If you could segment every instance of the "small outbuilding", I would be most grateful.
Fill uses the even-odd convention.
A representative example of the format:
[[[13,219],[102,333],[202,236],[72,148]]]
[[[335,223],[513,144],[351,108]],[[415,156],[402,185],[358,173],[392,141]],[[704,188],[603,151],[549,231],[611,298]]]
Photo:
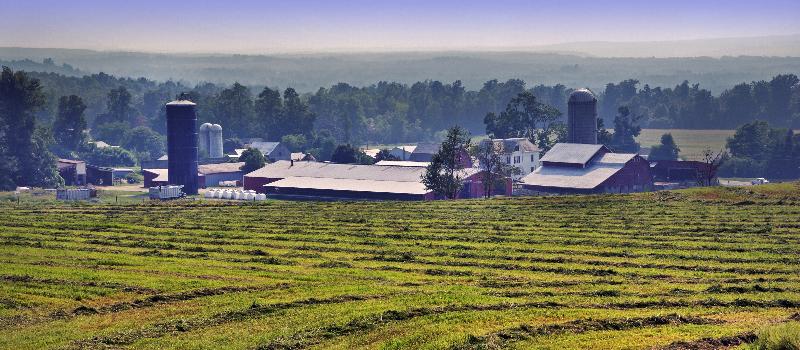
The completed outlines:
[[[288,148],[287,148],[279,142],[272,142],[256,141],[251,143],[249,147],[252,148],[258,149],[268,161],[275,162],[281,160],[291,160],[291,153]]]
[[[58,159],[57,166],[59,174],[64,180],[66,186],[79,186],[86,185],[87,181],[87,175],[86,164],[84,161],[65,159]]]

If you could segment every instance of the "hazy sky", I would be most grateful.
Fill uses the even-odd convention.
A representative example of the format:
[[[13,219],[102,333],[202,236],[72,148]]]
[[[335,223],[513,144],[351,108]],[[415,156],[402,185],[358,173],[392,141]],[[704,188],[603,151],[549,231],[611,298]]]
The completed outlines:
[[[0,46],[49,47],[175,52],[225,52],[258,53],[329,50],[406,50],[523,48],[556,43],[588,41],[647,41],[796,34],[800,33],[800,0],[674,0],[664,1],[618,0],[611,1],[557,0],[540,1],[498,0],[475,1],[467,0],[438,1],[434,0],[297,0],[263,1],[229,0],[205,1],[106,0],[102,1],[62,0],[0,0],[3,18],[0,22]]]

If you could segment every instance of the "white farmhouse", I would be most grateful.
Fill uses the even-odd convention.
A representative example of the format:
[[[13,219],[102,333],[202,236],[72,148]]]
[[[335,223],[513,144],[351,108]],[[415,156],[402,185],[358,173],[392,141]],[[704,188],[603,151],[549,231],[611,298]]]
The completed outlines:
[[[516,181],[529,174],[535,170],[539,165],[540,149],[526,138],[510,138],[506,139],[490,139],[495,144],[501,143],[506,163],[515,167],[520,170],[519,174],[514,175],[513,178]],[[482,142],[489,142],[489,140],[485,140]]]

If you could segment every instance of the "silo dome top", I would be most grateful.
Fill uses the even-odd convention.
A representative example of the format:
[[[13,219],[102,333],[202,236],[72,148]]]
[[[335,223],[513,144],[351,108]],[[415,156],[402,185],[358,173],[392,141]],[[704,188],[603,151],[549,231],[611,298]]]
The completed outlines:
[[[221,125],[217,124],[212,124],[214,125],[210,125],[210,130],[221,131],[222,129]]]
[[[168,106],[195,106],[197,105],[193,102],[188,100],[176,100],[165,104]]]
[[[576,90],[571,93],[569,98],[569,102],[585,103],[586,102],[595,102],[596,98],[594,94],[589,90],[584,88],[585,89],[580,89]]]
[[[200,130],[207,130],[212,127],[212,124],[210,123],[205,123],[200,126]]]

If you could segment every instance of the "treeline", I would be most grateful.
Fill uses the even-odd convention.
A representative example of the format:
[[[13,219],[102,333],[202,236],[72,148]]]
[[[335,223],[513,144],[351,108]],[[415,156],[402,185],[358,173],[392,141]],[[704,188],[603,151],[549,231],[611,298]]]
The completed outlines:
[[[488,112],[499,114],[512,98],[525,91],[531,92],[539,102],[553,107],[564,115],[568,96],[572,89],[562,85],[529,87],[523,80],[488,81],[478,90],[468,90],[459,82],[422,81],[410,85],[391,82],[381,82],[361,88],[342,83],[318,89],[315,93],[300,94],[290,87],[282,89],[240,85],[222,86],[206,83],[192,87],[171,81],[159,83],[144,79],[117,78],[102,73],[78,78],[49,73],[29,73],[43,84],[46,100],[44,107],[36,116],[44,123],[52,123],[60,96],[79,95],[86,105],[86,117],[91,127],[97,126],[95,119],[109,112],[109,92],[123,87],[131,96],[129,103],[133,126],[146,126],[163,134],[165,125],[163,104],[185,91],[199,104],[199,120],[222,124],[226,137],[259,137],[276,141],[288,134],[311,135],[315,132],[327,132],[339,142],[356,144],[413,142],[435,138],[437,133],[453,125],[460,125],[474,134],[485,134],[484,118]],[[710,91],[686,82],[671,88],[640,86],[636,79],[607,84],[603,91],[595,91],[599,100],[599,114],[610,126],[620,106],[627,106],[633,115],[640,116],[640,127],[652,128],[731,129],[755,119],[764,120],[777,127],[800,127],[800,90],[797,76],[785,73],[769,80],[738,84],[715,97]]]
[[[639,89],[637,80],[628,80],[615,84],[608,84],[600,97],[600,105],[599,114],[606,120],[615,113],[620,106],[628,106],[633,114],[643,116],[642,126],[650,128],[711,129],[733,129],[743,124],[757,119],[767,121],[774,126],[800,128],[800,89],[798,77],[793,74],[780,74],[768,81],[764,80],[739,84],[722,92],[718,97],[712,95],[710,91],[685,81],[673,88],[652,87],[645,85]]]

